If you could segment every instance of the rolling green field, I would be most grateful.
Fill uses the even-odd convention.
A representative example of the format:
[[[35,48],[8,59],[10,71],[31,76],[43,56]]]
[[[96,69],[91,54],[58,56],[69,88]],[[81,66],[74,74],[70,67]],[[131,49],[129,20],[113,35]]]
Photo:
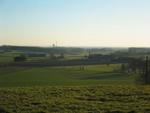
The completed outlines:
[[[135,80],[136,82],[136,75],[128,74],[120,72],[121,64],[116,64],[104,65],[99,65],[74,66],[43,67],[1,67],[0,70],[0,113],[150,113],[150,86],[137,86]],[[6,59],[4,62],[8,61]]]
[[[0,112],[3,113],[150,113],[150,87],[148,86],[119,86],[121,85],[115,86],[111,86],[107,85],[109,86],[87,86],[61,87],[63,86],[57,87],[31,87],[9,88],[0,88]]]
[[[54,67],[28,68],[10,67],[4,68],[0,68],[0,85],[1,87],[8,86],[6,87],[19,86],[46,86],[50,85],[51,86],[55,86],[60,85],[58,86],[70,85],[68,86],[75,85],[90,85],[109,84],[134,84],[135,80],[135,76],[117,72],[116,70],[119,70],[120,66],[119,64],[114,64],[110,65],[103,65],[75,66]]]

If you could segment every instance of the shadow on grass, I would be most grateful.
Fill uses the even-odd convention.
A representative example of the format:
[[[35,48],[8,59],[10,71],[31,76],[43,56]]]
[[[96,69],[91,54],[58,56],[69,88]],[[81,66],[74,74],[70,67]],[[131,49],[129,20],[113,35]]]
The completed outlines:
[[[123,74],[122,76],[122,73],[105,73],[101,74],[97,74],[93,76],[90,76],[81,78],[79,78],[84,80],[87,79],[97,79],[95,80],[102,79],[115,79],[122,78]]]

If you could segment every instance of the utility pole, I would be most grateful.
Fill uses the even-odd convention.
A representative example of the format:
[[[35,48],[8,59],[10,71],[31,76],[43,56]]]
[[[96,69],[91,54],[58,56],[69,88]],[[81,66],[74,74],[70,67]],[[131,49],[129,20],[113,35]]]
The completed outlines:
[[[57,43],[58,44],[56,40],[56,47],[58,46]]]
[[[148,56],[146,56],[146,60],[145,67],[146,65],[145,70],[145,79],[144,77],[145,81],[145,84],[148,84],[149,82],[148,78],[149,80],[149,60]]]

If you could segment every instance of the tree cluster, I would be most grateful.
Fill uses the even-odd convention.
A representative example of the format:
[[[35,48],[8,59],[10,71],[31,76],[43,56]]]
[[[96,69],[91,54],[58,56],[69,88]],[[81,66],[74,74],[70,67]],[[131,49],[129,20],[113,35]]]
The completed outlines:
[[[22,62],[27,60],[27,59],[25,55],[22,55],[14,57],[14,61],[17,62]]]
[[[139,80],[137,81],[139,81],[143,84],[150,84],[150,64],[149,66],[150,62],[148,56],[147,56],[145,60],[139,59],[134,59],[129,62],[128,65],[122,65],[122,70],[127,71],[128,69],[128,72],[133,73],[139,75],[140,75]]]

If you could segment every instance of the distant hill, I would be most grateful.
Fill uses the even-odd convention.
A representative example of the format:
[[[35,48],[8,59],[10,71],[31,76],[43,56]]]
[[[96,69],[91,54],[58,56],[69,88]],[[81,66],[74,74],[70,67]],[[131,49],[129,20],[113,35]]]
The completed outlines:
[[[4,46],[0,46],[0,52],[10,52],[14,51],[21,52],[29,53],[33,52],[40,53],[56,53],[54,54],[60,53],[58,54],[62,53],[77,54],[84,52],[88,52],[89,54],[89,52],[94,53],[100,52],[105,54],[110,53],[121,50],[126,50],[123,48],[90,48],[74,47],[42,47],[26,46],[18,46],[2,45]]]
[[[53,53],[51,52],[56,53],[63,53],[61,52],[66,53],[77,53],[85,51],[85,49],[81,48],[72,48],[68,47],[70,48],[64,47],[39,47],[25,46],[0,46],[0,51],[9,52],[13,51],[24,52],[33,52],[48,53]]]

